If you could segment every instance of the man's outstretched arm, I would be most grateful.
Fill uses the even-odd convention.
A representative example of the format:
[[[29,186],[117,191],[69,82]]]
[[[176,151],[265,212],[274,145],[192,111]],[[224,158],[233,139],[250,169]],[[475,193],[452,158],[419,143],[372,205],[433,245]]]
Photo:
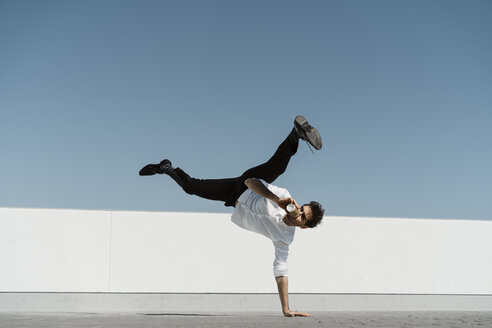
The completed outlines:
[[[289,309],[288,294],[288,277],[286,276],[278,276],[280,277],[276,277],[277,287],[278,285],[278,290],[284,316],[289,317],[301,316],[304,317],[311,317],[311,315],[307,313],[302,312],[292,311]]]

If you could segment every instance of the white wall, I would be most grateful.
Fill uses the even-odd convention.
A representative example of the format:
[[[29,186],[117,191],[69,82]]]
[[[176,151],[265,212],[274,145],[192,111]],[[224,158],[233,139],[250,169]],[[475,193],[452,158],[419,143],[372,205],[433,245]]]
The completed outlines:
[[[0,292],[95,292],[270,293],[276,291],[272,269],[273,247],[270,241],[264,237],[241,229],[232,223],[229,214],[62,210],[0,208]],[[291,293],[392,293],[425,294],[492,294],[492,221],[397,219],[341,217],[325,217],[321,228],[298,230],[294,242],[291,246],[289,283]]]

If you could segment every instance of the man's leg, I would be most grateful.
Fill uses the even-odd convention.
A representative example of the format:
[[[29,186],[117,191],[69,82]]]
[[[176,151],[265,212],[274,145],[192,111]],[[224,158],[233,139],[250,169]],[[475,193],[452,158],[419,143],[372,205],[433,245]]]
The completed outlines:
[[[266,162],[258,166],[252,168],[244,172],[241,177],[244,181],[249,178],[255,178],[262,179],[269,183],[271,183],[285,171],[291,158],[297,151],[299,143],[299,135],[295,128],[294,128],[283,142],[279,146],[273,156]]]
[[[240,177],[224,179],[198,179],[190,177],[189,175],[180,168],[173,168],[171,162],[167,159],[165,159],[158,164],[149,164],[143,167],[139,173],[142,176],[149,176],[157,174],[165,174],[170,176],[186,193],[207,199],[225,202],[225,206],[235,206],[235,201],[244,190],[241,191],[241,187],[244,185],[244,181]]]
[[[171,174],[168,173],[183,189],[186,193],[198,196],[202,198],[226,202],[226,206],[231,206],[227,204],[238,187],[241,183],[240,178],[212,179],[199,179],[191,177],[179,167],[178,168],[172,169],[178,178],[178,180]]]
[[[303,116],[300,115],[295,118],[294,127],[290,133],[277,149],[275,153],[267,162],[244,172],[241,177],[244,181],[248,178],[255,178],[262,179],[269,183],[271,183],[279,176],[284,173],[292,156],[297,152],[299,141],[300,139],[304,140],[313,146],[317,150],[321,149],[322,145],[321,138],[317,129],[311,126]]]

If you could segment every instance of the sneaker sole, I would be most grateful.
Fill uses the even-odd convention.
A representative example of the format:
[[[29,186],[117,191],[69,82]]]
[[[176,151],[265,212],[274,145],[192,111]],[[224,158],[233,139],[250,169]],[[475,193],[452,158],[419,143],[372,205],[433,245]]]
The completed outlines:
[[[296,117],[295,122],[298,127],[303,131],[307,141],[316,149],[319,150],[322,148],[322,142],[321,137],[317,129],[311,126],[308,122],[303,116],[300,115]]]
[[[154,175],[156,174],[156,170],[159,168],[159,164],[149,164],[145,166],[139,171],[139,175],[142,176],[149,176]]]

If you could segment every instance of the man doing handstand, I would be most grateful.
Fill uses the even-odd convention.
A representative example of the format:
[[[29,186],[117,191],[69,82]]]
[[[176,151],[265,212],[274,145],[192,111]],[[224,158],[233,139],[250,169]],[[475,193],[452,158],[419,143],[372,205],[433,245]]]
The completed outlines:
[[[310,316],[309,314],[290,310],[288,300],[288,271],[287,262],[289,247],[293,240],[296,226],[302,229],[316,227],[323,218],[324,210],[318,202],[314,201],[300,206],[285,189],[270,184],[285,171],[292,156],[297,152],[299,139],[307,141],[317,150],[321,149],[322,143],[319,133],[315,128],[311,126],[303,116],[296,116],[294,123],[294,127],[287,137],[280,145],[274,154],[267,162],[246,171],[239,177],[223,179],[200,179],[192,178],[180,168],[174,168],[168,159],[164,159],[158,164],[148,164],[140,170],[139,175],[144,176],[159,174],[168,174],[186,193],[212,200],[222,201],[227,206],[235,207],[232,217],[233,222],[244,229],[261,234],[272,240],[275,250],[275,258],[273,264],[273,269],[278,288],[283,314],[290,317],[297,316]],[[288,214],[287,209],[288,204],[294,204],[300,213],[295,217]]]

